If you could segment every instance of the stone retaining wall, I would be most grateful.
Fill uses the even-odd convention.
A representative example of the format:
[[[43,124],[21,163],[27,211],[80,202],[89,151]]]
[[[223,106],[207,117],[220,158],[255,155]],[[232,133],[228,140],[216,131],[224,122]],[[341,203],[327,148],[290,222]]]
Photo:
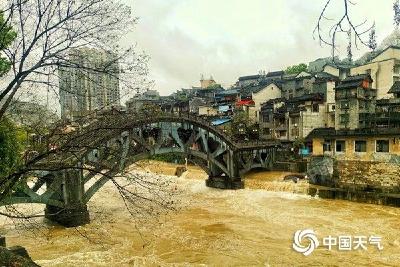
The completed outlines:
[[[397,163],[385,162],[357,161],[336,161],[334,167],[334,173],[333,178],[338,187],[343,188],[354,187],[354,189],[369,190],[380,190],[390,192],[400,192],[400,164]]]
[[[344,160],[339,160],[329,157],[313,157],[310,162],[307,173],[311,184],[321,186],[314,189],[310,194],[317,194],[323,198],[336,198],[362,202],[400,206],[400,163],[396,161],[366,161]]]

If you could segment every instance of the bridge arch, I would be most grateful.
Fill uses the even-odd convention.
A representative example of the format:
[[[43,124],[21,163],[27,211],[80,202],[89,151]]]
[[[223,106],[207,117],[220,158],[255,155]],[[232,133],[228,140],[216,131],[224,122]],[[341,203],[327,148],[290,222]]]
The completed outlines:
[[[169,114],[143,118],[135,114],[125,113],[101,117],[89,125],[58,139],[60,143],[57,150],[47,158],[35,163],[33,169],[40,170],[53,178],[45,180],[47,191],[41,195],[37,194],[38,185],[24,187],[23,192],[17,192],[3,203],[9,204],[20,203],[42,203],[47,205],[47,213],[49,218],[67,226],[74,226],[82,224],[88,220],[87,203],[96,192],[108,181],[110,177],[124,172],[125,168],[137,161],[156,155],[168,153],[179,153],[203,163],[201,166],[209,175],[207,186],[226,189],[237,189],[245,187],[240,175],[256,167],[271,168],[275,158],[276,142],[240,143],[235,142],[207,121],[194,116],[176,116]],[[85,190],[85,184],[94,179],[98,174],[102,176]]]

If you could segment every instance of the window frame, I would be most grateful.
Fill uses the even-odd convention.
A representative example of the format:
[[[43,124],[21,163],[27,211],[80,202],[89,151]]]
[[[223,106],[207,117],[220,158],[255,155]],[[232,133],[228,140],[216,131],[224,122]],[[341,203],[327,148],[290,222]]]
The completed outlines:
[[[378,153],[390,153],[390,140],[386,139],[378,139],[376,140],[375,141],[375,152]],[[383,141],[387,142],[387,151],[378,151],[378,143],[379,141]]]
[[[368,144],[367,140],[355,140],[354,143],[354,152],[357,153],[366,153],[368,149]],[[357,142],[365,142],[365,151],[356,151],[357,145],[356,146]]]
[[[338,153],[345,153],[346,151],[346,140],[335,140],[335,152]],[[344,150],[342,151],[338,151],[338,142],[343,142],[344,148]]]

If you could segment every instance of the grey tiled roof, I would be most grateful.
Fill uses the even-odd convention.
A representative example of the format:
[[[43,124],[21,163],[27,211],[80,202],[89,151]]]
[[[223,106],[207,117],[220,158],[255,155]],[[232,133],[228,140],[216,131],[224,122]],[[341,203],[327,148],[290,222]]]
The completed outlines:
[[[266,75],[266,77],[283,76],[284,75],[284,71],[274,71],[272,72],[268,72]]]
[[[259,79],[260,77],[260,75],[248,75],[250,76],[245,76],[239,77],[239,81],[251,80],[255,79]]]
[[[394,94],[400,93],[400,81],[396,81],[393,85],[389,91],[389,93],[396,93]]]
[[[325,139],[334,138],[353,137],[374,136],[398,136],[400,133],[400,128],[371,128],[363,129],[363,128],[352,130],[335,130],[335,128],[317,128],[313,130],[309,134],[306,139],[309,140],[313,138],[327,138]]]
[[[341,83],[334,88],[337,89],[344,89],[357,87],[361,86],[362,82],[366,79],[369,79],[371,83],[373,81],[370,76],[371,75],[365,74],[358,74],[360,75],[349,76],[340,82]]]

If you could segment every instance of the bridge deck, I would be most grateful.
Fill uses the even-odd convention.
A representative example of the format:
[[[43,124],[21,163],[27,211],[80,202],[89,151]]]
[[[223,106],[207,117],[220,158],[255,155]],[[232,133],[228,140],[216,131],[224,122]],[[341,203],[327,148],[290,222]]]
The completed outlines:
[[[134,113],[123,113],[121,114],[107,115],[96,118],[88,125],[69,133],[63,134],[58,134],[51,137],[49,141],[51,144],[56,145],[56,149],[49,151],[48,155],[42,159],[38,160],[32,167],[33,169],[37,168],[39,169],[44,167],[51,168],[60,168],[61,165],[70,166],[74,164],[85,154],[88,149],[93,149],[97,148],[99,144],[103,143],[121,134],[122,132],[131,130],[135,127],[142,127],[156,123],[165,122],[187,123],[204,129],[225,141],[233,151],[241,151],[256,150],[273,147],[280,145],[280,141],[254,141],[250,142],[233,140],[227,135],[208,121],[196,116],[189,115],[159,114],[151,116],[145,116]]]

